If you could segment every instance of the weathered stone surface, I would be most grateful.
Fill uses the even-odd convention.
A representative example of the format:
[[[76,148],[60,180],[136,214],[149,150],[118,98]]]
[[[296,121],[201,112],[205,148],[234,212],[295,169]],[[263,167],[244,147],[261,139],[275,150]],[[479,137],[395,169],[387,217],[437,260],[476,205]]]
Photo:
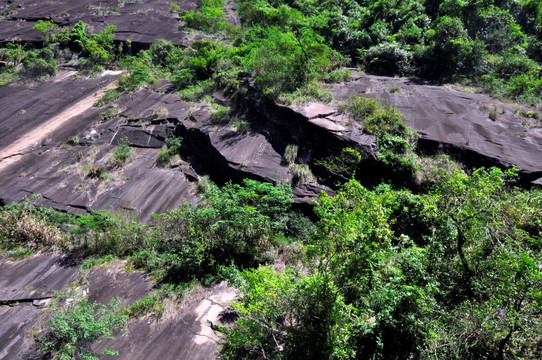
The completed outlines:
[[[92,268],[86,276],[86,282],[87,296],[90,301],[105,304],[109,303],[112,298],[119,297],[121,298],[123,306],[127,306],[144,297],[152,291],[155,286],[143,272],[139,271],[135,271],[127,272],[125,268],[126,261],[115,261],[104,266]]]
[[[336,132],[346,131],[349,129],[348,128],[342,125],[338,124],[337,123],[327,119],[328,118],[313,118],[315,119],[310,119],[309,122],[313,124],[323,128],[329,131]]]
[[[69,283],[76,280],[79,270],[77,261],[65,255],[58,253],[48,253],[34,256],[24,260],[14,262],[10,261],[0,261],[0,360],[22,359],[24,354],[31,352],[34,344],[33,332],[44,318],[47,309],[46,304],[55,292],[67,290]]]
[[[215,325],[222,321],[221,314],[237,296],[236,292],[224,282],[208,288],[199,288],[186,295],[182,303],[166,300],[164,313],[160,319],[147,315],[128,321],[127,332],[116,334],[116,339],[100,342],[93,350],[100,351],[109,347],[119,351],[120,355],[114,359],[210,359],[216,354],[217,344],[221,341],[220,335],[213,330]],[[39,255],[17,262],[0,261],[0,360],[43,359],[47,357],[35,347],[34,334],[39,334],[47,324],[51,311],[44,305],[43,296],[51,297],[51,291],[67,291],[79,272],[78,263],[61,254],[50,253]],[[89,270],[82,285],[77,290],[87,296],[92,301],[107,303],[114,297],[119,297],[125,307],[147,295],[154,290],[154,284],[140,271],[127,272],[124,268],[126,261],[114,261]],[[22,301],[5,304],[12,299],[10,291],[15,288],[21,288],[16,298]]]
[[[464,160],[468,162],[469,158],[478,158],[474,165],[493,165],[508,166],[515,165],[536,177],[537,175],[542,176],[542,121],[534,119],[527,119],[517,114],[518,105],[499,101],[482,94],[476,94],[455,90],[449,86],[443,86],[412,79],[383,77],[357,73],[354,80],[345,84],[330,85],[329,87],[339,101],[355,94],[371,98],[381,98],[383,103],[395,105],[399,111],[405,115],[408,124],[419,131],[421,135],[420,146],[434,147],[436,151],[439,146],[448,151],[454,151],[463,153]],[[498,120],[492,121],[489,116],[489,111],[496,111]],[[400,93],[390,93],[389,89],[394,86],[402,88]],[[540,113],[539,109],[531,109]]]
[[[189,297],[178,310],[173,306],[167,309],[159,322],[150,315],[129,321],[127,334],[119,334],[115,340],[103,342],[95,349],[99,351],[108,347],[118,350],[120,354],[115,359],[137,360],[150,359],[179,359],[204,360],[216,358],[217,352],[217,346],[220,341],[219,333],[215,333],[212,327],[220,322],[220,314],[228,308],[230,302],[236,298],[236,292],[224,282]]]
[[[139,2],[111,0],[81,0],[75,1],[67,0],[51,1],[29,0],[15,0],[11,2],[15,8],[15,13],[6,19],[0,20],[0,39],[10,41],[18,38],[24,41],[38,41],[42,40],[41,33],[32,29],[36,22],[41,19],[50,19],[60,25],[71,27],[80,20],[93,27],[95,32],[99,32],[108,24],[116,24],[115,39],[120,41],[129,40],[135,43],[149,44],[159,39],[165,39],[181,44],[187,35],[179,29],[180,19],[177,14],[170,14],[170,6],[172,2],[161,0],[147,0]],[[198,2],[192,0],[178,2],[182,10],[195,10]],[[120,6],[122,2],[125,6]]]
[[[52,297],[55,292],[63,289],[69,282],[74,281],[78,271],[77,261],[65,255],[56,253],[35,256],[21,261],[12,262],[8,261],[0,262],[0,302],[8,302],[12,303],[21,302],[31,302],[34,300],[44,299]]]
[[[334,108],[321,103],[311,102],[306,105],[293,107],[293,109],[308,119],[322,118],[333,114],[338,111]]]
[[[0,87],[5,96],[0,99],[0,106],[5,106],[8,115],[0,119],[0,125],[4,130],[0,134],[0,198],[5,203],[20,201],[22,197],[34,194],[42,194],[38,204],[72,212],[86,212],[91,209],[126,210],[146,221],[153,212],[161,212],[179,205],[185,200],[196,201],[192,184],[179,170],[158,168],[156,164],[159,149],[164,145],[164,139],[174,132],[176,119],[151,119],[152,111],[184,118],[190,106],[173,96],[158,93],[132,98],[128,97],[120,105],[124,110],[119,117],[103,123],[98,113],[104,110],[92,107],[99,90],[114,81],[118,75],[105,75],[92,80],[77,79],[61,74],[56,79],[42,83],[34,87],[19,87],[8,93],[9,87]],[[111,161],[117,143],[126,137],[132,147],[133,155],[122,169],[113,168]],[[130,110],[134,104],[151,122],[132,122]],[[101,180],[87,177],[90,169],[102,167],[108,178]],[[80,145],[66,145],[69,136],[78,136]]]

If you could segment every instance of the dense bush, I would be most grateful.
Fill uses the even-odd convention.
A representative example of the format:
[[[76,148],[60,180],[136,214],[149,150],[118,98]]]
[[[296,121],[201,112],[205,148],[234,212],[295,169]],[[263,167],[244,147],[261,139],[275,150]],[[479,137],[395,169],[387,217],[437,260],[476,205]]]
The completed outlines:
[[[539,255],[541,230],[540,191],[526,191],[509,188],[508,182],[513,172],[506,174],[496,168],[488,170],[479,169],[470,176],[458,171],[425,195],[414,195],[406,191],[396,191],[382,185],[371,191],[352,180],[334,197],[322,196],[316,209],[318,233],[307,240],[308,254],[314,257],[302,274],[288,268],[280,274],[268,268],[249,271],[234,276],[241,284],[243,296],[236,306],[241,318],[228,334],[224,350],[225,358],[257,359],[263,356],[274,359],[315,358],[354,358],[419,359],[448,358],[460,359],[483,358],[495,359],[530,358],[540,356],[540,315],[542,280]]]
[[[54,55],[52,51],[48,49],[44,49],[37,51],[28,53],[27,57],[23,60],[23,68],[21,72],[24,77],[30,79],[42,79],[55,76],[58,69],[57,64],[54,58]]]
[[[118,351],[107,349],[97,355],[92,350],[92,345],[103,339],[114,339],[112,334],[122,329],[127,320],[127,316],[119,314],[120,299],[112,299],[108,305],[94,303],[79,295],[73,293],[63,295],[66,297],[71,296],[70,302],[62,309],[57,309],[51,319],[51,326],[45,335],[38,341],[44,350],[52,352],[59,358],[64,359],[70,358],[96,360],[105,355],[118,355]]]

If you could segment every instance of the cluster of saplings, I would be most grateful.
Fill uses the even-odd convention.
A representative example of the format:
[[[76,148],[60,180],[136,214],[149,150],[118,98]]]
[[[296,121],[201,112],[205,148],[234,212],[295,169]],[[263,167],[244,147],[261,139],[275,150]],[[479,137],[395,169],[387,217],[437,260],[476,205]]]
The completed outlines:
[[[221,188],[209,182],[201,184],[202,205],[185,204],[178,209],[156,215],[151,224],[144,224],[106,212],[75,216],[35,207],[28,202],[3,207],[0,212],[0,247],[7,256],[27,255],[33,249],[56,247],[94,257],[107,255],[128,259],[130,267],[144,270],[164,289],[184,288],[193,281],[208,285],[224,277],[241,289],[242,298],[234,305],[239,317],[231,330],[222,329],[227,339],[221,350],[223,359],[357,359],[532,359],[542,357],[542,191],[514,188],[515,171],[506,172],[494,168],[476,170],[469,174],[459,169],[443,176],[425,193],[414,193],[384,184],[368,189],[352,179],[343,185],[335,196],[320,195],[311,218],[292,210],[292,195],[288,184],[274,185],[246,180],[242,185],[228,184]],[[155,297],[139,306],[157,306]],[[61,347],[56,343],[44,342],[53,350]]]
[[[268,96],[278,98],[292,92],[296,97],[308,96],[326,100],[330,97],[317,84],[321,82],[335,82],[348,79],[351,74],[340,69],[345,65],[357,66],[369,72],[387,75],[402,75],[458,82],[478,86],[496,96],[539,102],[542,86],[540,75],[542,56],[542,8],[536,0],[506,1],[499,0],[373,1],[273,0],[237,1],[241,25],[227,23],[222,0],[201,0],[197,11],[180,11],[181,27],[190,32],[199,32],[204,40],[193,41],[188,47],[181,48],[160,40],[148,50],[132,56],[130,42],[115,46],[113,42],[114,25],[109,25],[99,34],[91,34],[91,29],[81,22],[71,28],[60,28],[51,21],[39,21],[34,28],[44,34],[43,48],[34,48],[30,45],[8,43],[0,52],[5,64],[2,81],[11,81],[20,76],[32,79],[55,75],[58,61],[88,71],[111,67],[129,69],[131,74],[120,85],[125,91],[160,78],[169,79],[186,100],[196,100],[210,93],[216,87],[222,87],[233,93],[242,92],[252,85]]]

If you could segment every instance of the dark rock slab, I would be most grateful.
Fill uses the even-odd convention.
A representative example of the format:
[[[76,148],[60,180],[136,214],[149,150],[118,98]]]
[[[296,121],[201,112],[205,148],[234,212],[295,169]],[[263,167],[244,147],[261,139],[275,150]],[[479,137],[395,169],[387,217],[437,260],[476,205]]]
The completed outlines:
[[[71,119],[68,123],[48,135],[46,144],[59,144],[67,140],[67,134],[75,134],[82,128],[89,126],[90,119],[97,117],[98,110],[91,107],[92,99],[89,107],[83,100],[90,98],[102,88],[117,79],[119,75],[106,73],[93,79],[83,79],[74,77],[75,72],[61,72],[55,79],[29,86],[22,86],[12,85],[0,87],[0,106],[2,113],[0,120],[0,159],[13,154],[7,152],[10,145],[28,136],[31,131],[38,129],[42,133],[47,131],[47,124],[56,116],[63,114]],[[36,149],[43,144],[45,139],[40,139],[31,145]],[[76,108],[85,106],[85,111],[79,114]]]
[[[7,302],[11,303],[20,302],[32,302],[33,300],[51,298],[56,291],[60,291],[64,289],[68,283],[74,281],[78,273],[78,269],[77,262],[65,255],[56,253],[34,256],[24,260],[13,262],[8,261],[4,262],[0,262],[0,302]]]
[[[182,172],[175,169],[164,169],[154,166],[159,152],[154,149],[142,149],[138,151],[137,159],[124,167],[121,177],[126,180],[118,185],[114,185],[99,194],[96,199],[90,206],[96,209],[132,210],[135,216],[143,221],[149,221],[152,213],[160,213],[180,206],[184,201],[197,202],[197,197],[192,183],[186,178]]]
[[[535,119],[527,119],[517,114],[522,107],[518,105],[499,101],[484,95],[455,90],[450,86],[437,85],[414,79],[381,77],[357,73],[354,80],[348,83],[328,86],[340,102],[355,94],[370,98],[382,98],[382,102],[394,105],[406,118],[408,125],[418,130],[421,135],[420,146],[426,146],[436,151],[453,151],[462,155],[465,162],[473,161],[473,165],[498,165],[504,167],[515,165],[529,173],[542,175],[542,158],[541,154],[542,144],[542,122]],[[489,111],[497,111],[497,121],[490,120]],[[390,93],[389,89],[394,86],[401,88],[401,93]],[[542,113],[539,109],[530,109],[536,112]]]
[[[113,298],[120,297],[122,301],[122,305],[126,307],[138,300],[144,297],[153,290],[154,285],[144,273],[140,271],[135,271],[127,272],[124,266],[126,262],[118,261],[103,267],[96,267],[90,270],[86,278],[88,282],[88,299],[93,302],[98,302],[106,305]]]
[[[77,79],[61,75],[56,79],[29,87],[19,87],[9,91],[11,87],[1,87],[0,106],[6,106],[8,116],[1,118],[0,123],[4,131],[0,133],[0,158],[9,157],[0,163],[0,197],[3,203],[18,202],[25,196],[36,194],[43,195],[37,204],[65,211],[86,213],[91,209],[128,210],[135,216],[148,221],[152,212],[162,212],[180,205],[185,200],[196,201],[192,183],[195,179],[189,169],[164,169],[156,166],[159,148],[164,145],[164,140],[175,131],[176,116],[184,118],[190,106],[174,95],[142,90],[140,96],[128,96],[121,103],[121,115],[104,123],[98,113],[105,110],[91,107],[94,100],[86,103],[84,111],[67,119],[75,107],[81,109],[81,102],[94,94],[118,75],[102,76],[95,79]],[[119,169],[113,168],[110,161],[119,141],[125,137],[133,148],[133,155],[126,166]],[[102,180],[88,177],[89,169],[103,167],[107,178]],[[45,135],[45,128],[57,121],[63,121],[63,125]],[[78,136],[80,145],[66,145],[69,136]],[[140,121],[130,111],[135,108],[148,118]],[[20,153],[12,149],[28,149]],[[184,173],[190,174],[190,181],[185,177]],[[27,139],[37,139],[36,144]],[[27,147],[17,146],[26,142]],[[159,116],[151,115],[159,112]]]
[[[188,299],[178,310],[174,304],[166,305],[166,311],[159,321],[148,315],[138,319],[131,320],[128,324],[128,331],[124,334],[119,334],[115,340],[103,342],[95,349],[99,351],[109,347],[119,351],[119,356],[111,357],[111,359],[141,360],[146,359],[177,359],[204,360],[217,358],[218,345],[221,341],[219,334],[213,330],[213,324],[220,324],[220,314],[228,308],[230,302],[236,298],[236,292],[224,282],[202,291],[200,294],[188,295]]]
[[[27,354],[32,353],[34,343],[33,332],[38,328],[46,313],[46,305],[55,292],[68,290],[69,284],[75,281],[79,272],[78,262],[68,256],[58,253],[48,253],[34,256],[17,262],[5,261],[0,261],[0,359],[5,360],[28,358]]]
[[[170,14],[171,1],[159,0],[128,1],[108,0],[80,0],[76,1],[68,0],[49,1],[31,0],[15,0],[9,2],[14,4],[17,11],[6,19],[0,20],[0,39],[7,41],[18,39],[25,41],[38,41],[42,40],[41,33],[32,29],[36,22],[41,19],[50,19],[62,26],[72,26],[80,20],[91,26],[95,32],[99,32],[109,24],[116,24],[115,39],[121,41],[130,40],[136,44],[149,44],[159,39],[169,40],[180,44],[186,36],[185,32],[179,30],[180,20],[177,14]],[[195,10],[198,3],[194,0],[178,1],[181,10]]]
[[[45,314],[45,310],[34,307],[30,304],[16,306],[0,306],[0,360],[18,360],[28,358],[24,355],[30,353],[34,345],[34,338],[32,337],[33,329],[38,323],[41,317]],[[38,354],[34,359],[41,359]]]

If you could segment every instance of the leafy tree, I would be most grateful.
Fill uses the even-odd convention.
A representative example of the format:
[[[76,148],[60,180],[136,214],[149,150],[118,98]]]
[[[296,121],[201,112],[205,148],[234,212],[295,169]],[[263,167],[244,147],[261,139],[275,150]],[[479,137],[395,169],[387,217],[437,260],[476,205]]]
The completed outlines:
[[[448,333],[442,340],[455,338],[452,343],[442,348],[442,354],[446,353],[455,358],[462,354],[471,354],[473,358],[486,357],[492,359],[521,358],[531,358],[539,352],[539,346],[542,298],[542,276],[537,247],[533,248],[531,244],[531,235],[522,228],[523,221],[530,222],[539,216],[539,192],[529,193],[508,189],[507,182],[513,171],[505,174],[497,168],[487,170],[479,169],[470,176],[459,173],[435,188],[436,204],[439,209],[435,238],[431,248],[432,268],[438,280],[440,295],[446,300],[442,304],[451,311],[444,319],[443,330]],[[533,232],[539,234],[539,228],[536,224]]]

